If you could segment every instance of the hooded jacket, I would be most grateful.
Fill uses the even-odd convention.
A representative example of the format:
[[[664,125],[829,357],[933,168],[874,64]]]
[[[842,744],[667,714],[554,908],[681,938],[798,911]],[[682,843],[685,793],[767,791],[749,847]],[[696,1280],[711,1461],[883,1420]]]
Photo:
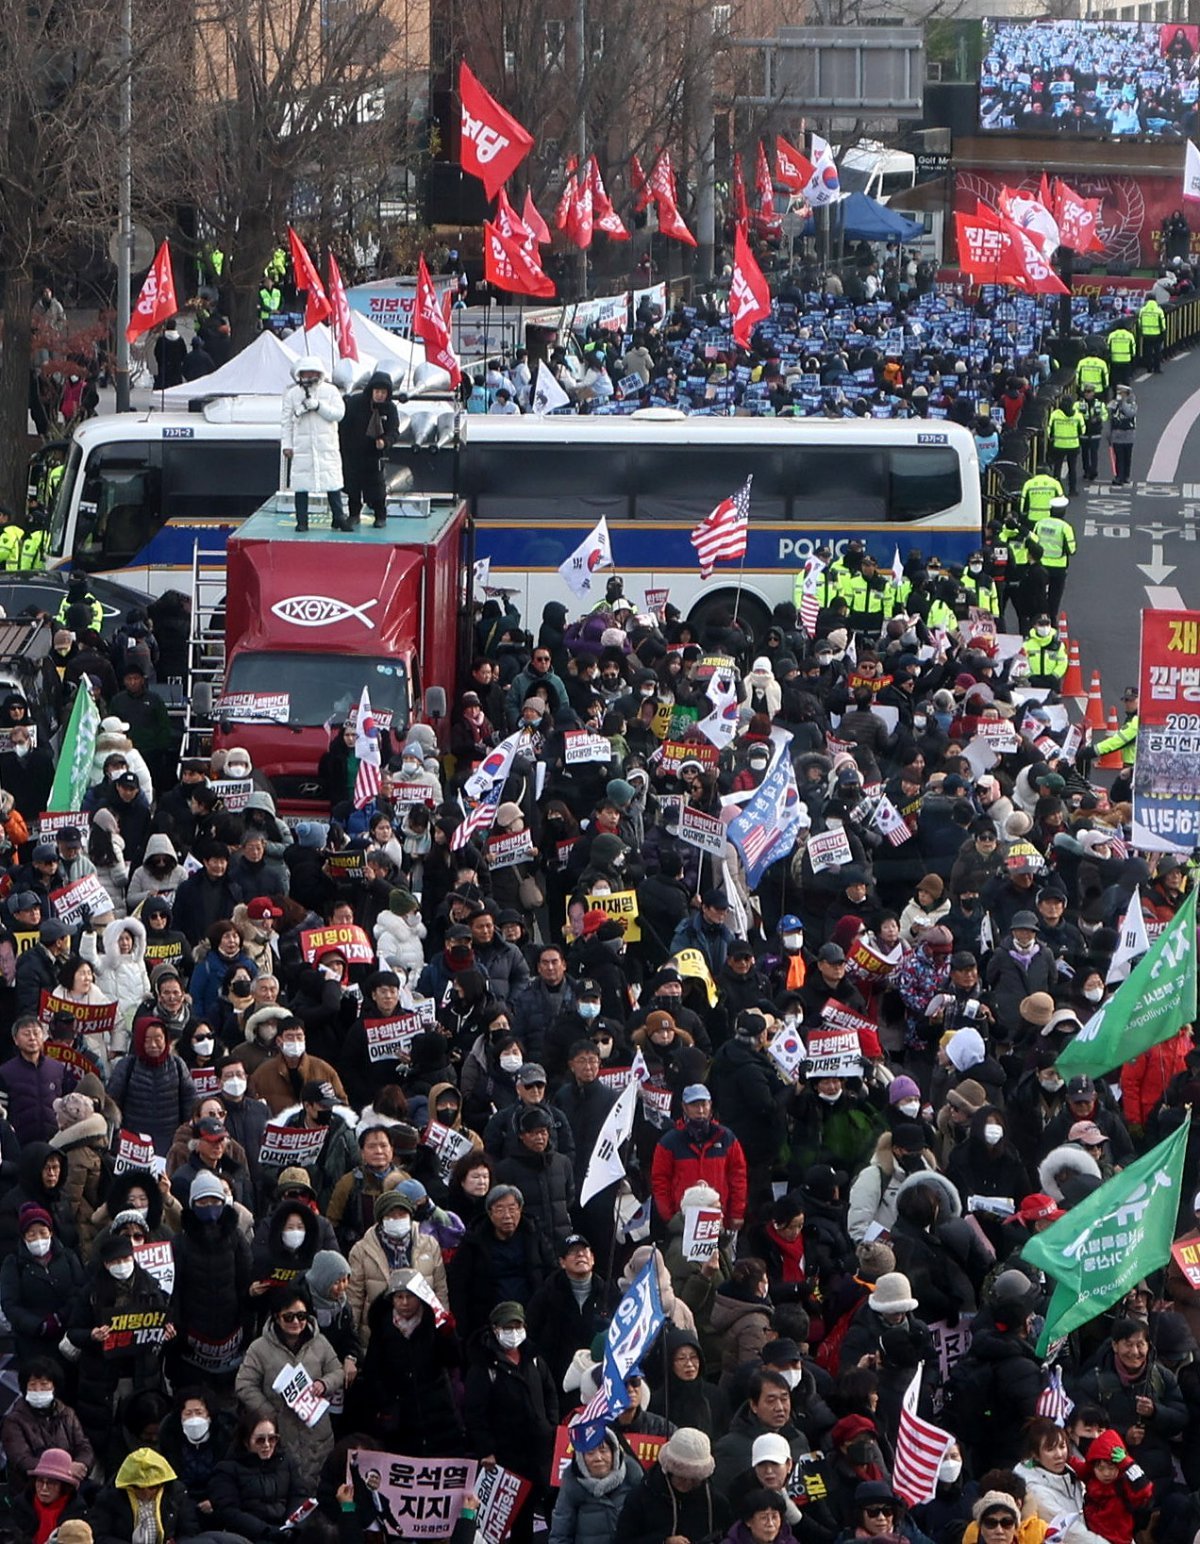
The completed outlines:
[[[281,451],[291,452],[290,474],[281,479],[281,483],[296,491],[325,492],[342,489],[344,480],[337,426],[344,417],[345,405],[337,389],[327,382],[325,368],[315,356],[306,356],[297,360],[292,369],[294,384],[283,393],[281,405]],[[320,378],[314,386],[305,387],[300,382],[300,375],[314,373]]]
[[[65,1167],[65,1177],[59,1188],[63,1203],[77,1225],[92,1215],[99,1204],[104,1161],[110,1142],[109,1124],[104,1115],[97,1111],[60,1130],[50,1140],[50,1146],[61,1154]]]
[[[110,1052],[119,1053],[128,1049],[135,1014],[151,988],[145,966],[146,931],[142,922],[133,916],[107,923],[102,935],[103,952],[97,955],[95,934],[85,930],[81,942],[81,956],[93,965],[97,986],[105,997],[118,1003],[117,1025],[110,1039]],[[120,953],[119,942],[122,933],[128,933],[134,943],[129,954]]]
[[[34,1141],[23,1147],[17,1160],[17,1182],[0,1197],[0,1256],[10,1255],[19,1245],[18,1219],[21,1207],[31,1203],[45,1208],[53,1217],[58,1242],[73,1248],[78,1244],[78,1234],[73,1212],[68,1199],[68,1166],[65,1158],[50,1142]],[[42,1173],[46,1160],[52,1157],[60,1158],[60,1176],[56,1185],[49,1187],[43,1182]]]
[[[608,1475],[598,1478],[591,1476],[581,1455],[575,1454],[563,1477],[550,1522],[549,1544],[611,1544],[623,1508],[629,1497],[643,1483],[643,1473],[639,1464],[623,1450],[614,1433],[608,1429],[603,1439],[613,1451],[613,1465]]]
[[[187,876],[187,870],[179,863],[177,852],[169,835],[159,832],[151,834],[147,841],[142,863],[134,872],[130,880],[126,901],[129,908],[132,912],[151,896],[159,896],[171,900],[179,886]],[[146,866],[148,861],[156,857],[170,858],[174,866],[162,876],[154,875]]]
[[[339,429],[339,439],[343,463],[348,472],[359,477],[374,472],[379,460],[387,454],[377,448],[376,439],[384,439],[386,447],[394,443],[399,431],[398,409],[392,399],[392,378],[383,371],[376,371],[370,378],[365,388],[352,394],[346,399],[344,416]],[[381,405],[373,402],[373,392],[377,389],[387,390],[387,398]],[[377,415],[377,433],[370,433],[372,418]]]
[[[150,1448],[137,1448],[124,1459],[112,1483],[101,1490],[87,1516],[96,1544],[131,1544],[138,1520],[138,1503],[132,1492],[133,1487],[159,1487],[155,1500],[156,1523],[161,1544],[194,1536],[201,1530],[196,1512],[170,1464]]]

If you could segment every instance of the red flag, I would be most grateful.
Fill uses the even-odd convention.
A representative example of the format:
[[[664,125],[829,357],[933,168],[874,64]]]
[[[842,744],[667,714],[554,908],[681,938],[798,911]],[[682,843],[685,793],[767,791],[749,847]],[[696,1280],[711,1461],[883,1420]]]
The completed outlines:
[[[814,176],[815,170],[810,160],[785,139],[777,134],[775,142],[776,152],[775,179],[792,193],[802,193]]]
[[[1099,221],[1103,200],[1086,198],[1076,192],[1061,179],[1055,178],[1053,212],[1060,229],[1062,244],[1079,253],[1102,252],[1106,249],[1099,233]]]
[[[542,270],[538,261],[526,254],[517,243],[506,240],[493,223],[484,222],[484,254],[485,278],[488,283],[512,293],[531,295],[546,298],[555,295],[554,283]]]
[[[555,228],[561,231],[566,229],[572,206],[576,197],[576,183],[577,159],[573,156],[568,159],[565,169],[566,180],[556,205],[553,217]]]
[[[974,213],[955,211],[957,243],[960,269],[979,283],[1012,283],[1021,270],[1012,239],[999,225],[1000,216],[980,202]]]
[[[490,95],[464,61],[460,63],[459,84],[461,111],[460,160],[464,170],[483,181],[488,199],[494,199],[499,189],[529,152],[534,142],[533,136]]]
[[[522,214],[522,219],[527,228],[534,234],[536,241],[540,244],[550,244],[552,239],[550,230],[542,216],[535,205],[531,191],[527,189]]]
[[[630,163],[631,183],[634,194],[634,213],[642,213],[653,199],[649,184],[637,154],[632,154]]]
[[[768,285],[751,251],[743,230],[739,225],[735,239],[735,259],[733,267],[729,301],[729,309],[734,341],[744,348],[749,348],[755,322],[770,315],[770,297]]]
[[[571,197],[567,207],[563,230],[569,241],[584,251],[592,244],[594,219],[592,191],[589,169],[586,165],[582,170],[573,173],[570,179]]]
[[[743,227],[749,224],[750,214],[745,184],[742,157],[741,152],[735,152],[733,157],[732,192],[733,216],[736,224]]]
[[[760,140],[758,144],[756,171],[756,192],[758,196],[758,208],[754,221],[755,228],[763,237],[773,239],[782,234],[782,222],[776,212],[771,169],[764,142]]]
[[[1000,213],[997,217],[1003,230],[1011,236],[1016,256],[1017,273],[1012,282],[1025,293],[1065,295],[1071,292],[1051,266],[1038,243],[1028,232]]]
[[[536,246],[536,240],[533,233],[514,210],[503,186],[498,192],[495,222],[497,227],[507,239],[515,240],[532,255]]]
[[[669,150],[660,153],[650,177],[649,188],[656,204],[660,234],[694,247],[698,246],[697,241],[688,228],[678,210],[674,175]]]
[[[315,326],[332,314],[332,307],[317,270],[301,240],[289,224],[287,232],[296,290],[307,294],[303,325],[305,330]]]
[[[175,315],[177,309],[174,283],[168,243],[164,239],[146,276],[126,328],[127,341],[132,343],[142,334]]]
[[[336,257],[331,249],[328,255],[328,291],[332,307],[333,330],[340,357],[358,362],[359,355],[352,322],[352,316]]]
[[[418,257],[417,283],[412,328],[413,335],[422,342],[428,359],[448,372],[452,387],[456,389],[461,381],[461,369],[452,347],[450,330],[446,314],[440,303],[425,262],[424,255]]]
[[[631,238],[623,223],[615,212],[604,185],[595,155],[589,158],[588,171],[595,227],[615,241],[627,241]]]

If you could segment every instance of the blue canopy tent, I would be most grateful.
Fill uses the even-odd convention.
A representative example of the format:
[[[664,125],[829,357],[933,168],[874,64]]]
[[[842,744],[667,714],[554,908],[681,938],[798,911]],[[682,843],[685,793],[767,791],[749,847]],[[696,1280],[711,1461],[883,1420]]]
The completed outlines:
[[[834,218],[840,225],[846,239],[874,242],[913,241],[923,234],[923,226],[861,192],[855,191],[830,208]],[[814,225],[811,216],[803,226],[801,234],[807,236],[814,235]]]

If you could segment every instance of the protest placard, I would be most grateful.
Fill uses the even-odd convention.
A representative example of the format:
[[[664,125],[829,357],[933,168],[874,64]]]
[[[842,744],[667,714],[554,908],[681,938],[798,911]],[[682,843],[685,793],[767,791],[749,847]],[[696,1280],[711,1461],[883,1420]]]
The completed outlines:
[[[315,1128],[289,1127],[279,1123],[269,1122],[265,1127],[260,1149],[259,1160],[263,1166],[286,1167],[306,1167],[319,1158],[328,1135],[328,1127]]]
[[[722,1215],[721,1210],[701,1207],[685,1207],[684,1212],[683,1253],[686,1260],[694,1262],[707,1260],[719,1247]]]
[[[328,948],[335,948],[342,952],[350,965],[373,963],[374,951],[370,939],[364,929],[355,925],[340,925],[305,929],[300,931],[300,940],[303,957],[307,963],[313,963],[320,952]]]
[[[472,1140],[464,1133],[445,1126],[435,1121],[430,1121],[423,1136],[423,1145],[430,1147],[436,1153],[439,1172],[444,1181],[448,1181],[455,1162],[466,1153],[472,1150]]]
[[[250,795],[255,790],[252,778],[218,779],[209,782],[209,788],[220,799],[226,811],[237,812],[245,808]]]
[[[314,1381],[303,1364],[284,1364],[271,1386],[273,1391],[279,1394],[292,1413],[309,1428],[315,1427],[330,1409],[329,1400],[315,1393]]]
[[[157,1161],[160,1171],[165,1165],[164,1160],[155,1158],[153,1139],[149,1136],[123,1128],[118,1132],[113,1161],[113,1174],[118,1175],[132,1169],[152,1169]]]
[[[290,715],[290,693],[259,693],[243,692],[224,695],[218,700],[213,710],[216,717],[248,722],[265,719],[285,722]]]
[[[175,1279],[175,1267],[173,1250],[169,1240],[147,1241],[133,1244],[134,1261],[150,1274],[165,1294],[170,1296],[174,1289]]]
[[[90,817],[80,812],[43,812],[38,816],[37,833],[40,840],[53,841],[60,830],[68,828],[74,828],[82,832],[89,825]]]
[[[1172,1243],[1171,1254],[1192,1288],[1200,1288],[1200,1242],[1181,1240]]]
[[[843,829],[839,828],[809,837],[806,851],[815,874],[824,870],[836,868],[852,861],[852,852],[847,834]]]
[[[515,833],[490,836],[487,840],[485,848],[489,869],[494,870],[515,866],[531,860],[533,846],[531,833],[527,829]]]
[[[586,898],[587,909],[601,909],[616,919],[624,921],[624,940],[630,943],[639,941],[641,936],[637,895],[635,890],[625,890],[604,894],[589,894]]]
[[[532,1487],[530,1481],[498,1465],[491,1469],[481,1466],[475,1476],[475,1491],[481,1502],[477,1523],[477,1538],[484,1544],[502,1544],[511,1529],[512,1523]]]
[[[678,776],[683,762],[692,761],[698,762],[704,768],[714,768],[718,765],[719,753],[717,747],[705,740],[672,741],[668,740],[661,745],[661,763],[663,768],[669,775]]]
[[[113,910],[113,902],[94,872],[50,892],[50,899],[54,917],[73,930],[84,918],[85,911],[89,916],[108,914]]]
[[[115,1002],[101,1003],[75,1003],[55,993],[44,989],[40,992],[39,1007],[39,1019],[47,1027],[56,1014],[69,1014],[76,1022],[79,1033],[86,1034],[111,1034],[116,1026],[119,1005]]]
[[[813,1030],[809,1035],[806,1064],[806,1076],[810,1079],[822,1077],[843,1077],[860,1075],[862,1069],[861,1056],[857,1034],[852,1030]]]
[[[103,1355],[111,1357],[126,1357],[144,1348],[164,1344],[167,1315],[166,1310],[142,1310],[111,1313],[106,1317],[109,1331],[102,1344]]]
[[[393,780],[390,784],[390,796],[393,804],[398,807],[422,804],[432,807],[437,803],[437,790],[424,783]]]
[[[381,1451],[350,1449],[347,1460],[347,1479],[378,1519],[379,1526],[387,1536],[422,1541],[449,1538],[460,1513],[464,1495],[472,1488],[477,1467],[474,1460],[458,1458],[414,1458]]]
[[[391,1060],[408,1055],[413,1041],[417,1035],[425,1032],[425,1021],[419,1013],[414,1011],[404,1013],[385,1019],[364,1020],[369,1063]]]
[[[44,1044],[43,1053],[49,1058],[72,1068],[82,1076],[89,1074],[100,1075],[99,1063],[85,1051],[76,1048],[51,1039]]]
[[[679,817],[678,833],[680,840],[718,858],[723,857],[727,843],[726,827],[724,822],[689,804],[683,806]]]
[[[366,850],[358,848],[325,853],[324,868],[329,878],[338,883],[356,881],[364,879],[366,874]]]
[[[568,731],[564,737],[564,764],[569,766],[582,764],[597,763],[605,764],[612,760],[613,752],[611,741],[605,736],[582,731]]]

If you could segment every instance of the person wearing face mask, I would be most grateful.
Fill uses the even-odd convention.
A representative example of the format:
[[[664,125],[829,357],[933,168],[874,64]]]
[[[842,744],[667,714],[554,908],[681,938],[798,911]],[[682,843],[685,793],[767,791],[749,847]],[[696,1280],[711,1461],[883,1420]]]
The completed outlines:
[[[603,1012],[603,994],[600,982],[588,976],[574,983],[574,1001],[553,1020],[546,1033],[544,1043],[544,1064],[549,1078],[557,1083],[566,1076],[568,1058],[571,1048],[581,1040],[605,1029],[614,1035],[620,1033],[620,1024]]]
[[[474,1129],[484,1128],[494,1112],[517,1103],[516,1078],[527,1060],[523,1046],[510,1031],[508,1010],[493,1003],[484,1020],[484,1027],[464,1060],[460,1078],[464,1117]]]
[[[21,1207],[17,1218],[18,1244],[15,1252],[7,1257],[0,1272],[0,1307],[12,1328],[15,1351],[19,1360],[56,1355],[69,1309],[83,1285],[84,1271],[74,1250],[64,1247],[55,1234],[54,1220],[45,1207],[29,1201]]]
[[[204,1522],[209,1522],[213,1510],[210,1495],[211,1482],[217,1466],[226,1455],[234,1439],[236,1422],[232,1413],[223,1409],[200,1387],[183,1387],[176,1391],[171,1410],[159,1427],[158,1449],[171,1465]]]
[[[320,1231],[317,1217],[308,1206],[284,1200],[278,1204],[268,1218],[266,1232],[256,1231],[252,1255],[253,1282],[249,1291],[253,1298],[260,1298],[281,1282],[296,1282],[308,1271],[320,1246]]]
[[[350,1280],[347,1295],[361,1341],[365,1347],[370,1338],[369,1308],[386,1289],[392,1273],[404,1269],[415,1269],[426,1279],[442,1305],[449,1305],[446,1271],[439,1244],[431,1236],[421,1233],[415,1221],[413,1200],[393,1185],[376,1199],[374,1207],[375,1223],[365,1236],[354,1245],[349,1254]]]
[[[488,1469],[499,1465],[530,1477],[535,1488],[513,1526],[513,1544],[528,1544],[532,1531],[534,1508],[546,1506],[545,1490],[558,1415],[558,1394],[548,1365],[527,1340],[525,1308],[518,1300],[498,1303],[488,1317],[487,1331],[480,1339],[480,1355],[467,1372],[465,1383],[465,1415],[469,1449]]]
[[[5,1452],[10,1494],[19,1491],[29,1479],[41,1456],[49,1448],[66,1452],[78,1468],[81,1479],[95,1463],[94,1451],[73,1409],[59,1397],[64,1377],[62,1362],[56,1359],[38,1357],[23,1365],[19,1372],[20,1395],[9,1407],[0,1424],[0,1444]]]
[[[240,1229],[238,1216],[221,1181],[207,1170],[193,1179],[179,1234],[171,1241],[176,1273],[174,1312],[177,1334],[168,1352],[174,1379],[183,1382],[200,1379],[213,1386],[229,1388],[242,1350],[245,1313],[253,1277],[250,1245]]]
[[[97,1250],[97,1265],[88,1289],[74,1301],[66,1327],[66,1339],[80,1354],[77,1364],[79,1381],[76,1410],[96,1452],[103,1455],[112,1453],[117,1397],[160,1387],[163,1346],[176,1335],[168,1297],[155,1279],[136,1262],[130,1238],[114,1232]],[[168,1314],[163,1330],[163,1344],[113,1346],[114,1324],[122,1314]]]
[[[871,1227],[889,1232],[896,1219],[896,1200],[901,1184],[910,1174],[937,1170],[936,1155],[926,1143],[926,1128],[918,1121],[906,1119],[897,1122],[890,1131],[880,1135],[871,1159],[857,1174],[850,1189],[847,1229],[855,1243],[862,1243]]]
[[[247,1028],[254,1034],[261,1034],[260,1023],[274,1022],[277,1032],[274,1041],[277,1053],[263,1060],[251,1077],[250,1088],[254,1096],[265,1101],[273,1117],[294,1106],[306,1083],[328,1083],[341,1103],[347,1103],[346,1091],[338,1073],[329,1063],[308,1052],[304,1025],[290,1013],[270,1009],[271,1020],[259,1018],[269,1010],[260,1010],[248,1020]]]
[[[307,1165],[319,1206],[324,1210],[338,1181],[353,1170],[359,1159],[358,1145],[353,1132],[346,1120],[334,1107],[344,1102],[329,1082],[307,1079],[299,1089],[300,1109],[282,1121],[284,1128],[311,1131],[325,1130],[326,1135],[318,1156],[308,1158]]]
[[[1014,1205],[1033,1188],[1028,1168],[1010,1137],[1006,1115],[992,1104],[973,1115],[966,1140],[951,1153],[946,1163],[946,1174],[958,1189],[965,1215],[971,1213],[995,1247],[1003,1244],[1002,1219],[980,1202],[988,1198],[999,1198]]]
[[[514,1156],[521,1150],[519,1126],[521,1116],[530,1108],[539,1107],[547,1110],[553,1122],[551,1142],[554,1149],[574,1160],[580,1147],[566,1113],[547,1100],[547,1072],[538,1062],[526,1061],[517,1071],[515,1086],[517,1098],[515,1103],[497,1110],[488,1121],[483,1132],[483,1148],[497,1161]],[[442,1091],[443,1102],[458,1091],[448,1087]]]
[[[1030,1063],[1020,1076],[1005,1104],[1013,1140],[1019,1151],[1036,1153],[1046,1149],[1045,1130],[1064,1107],[1066,1083],[1055,1066],[1057,1051],[1040,1037],[1030,1056]]]
[[[187,876],[187,871],[179,862],[176,848],[170,836],[157,831],[149,836],[141,865],[132,872],[125,902],[132,911],[151,897],[164,898],[169,906],[179,886]]]
[[[1047,613],[1043,612],[1034,618],[1032,626],[1026,636],[1023,647],[1030,666],[1029,684],[1034,687],[1046,687],[1057,690],[1066,673],[1068,659],[1066,646],[1059,637],[1056,627]]]

